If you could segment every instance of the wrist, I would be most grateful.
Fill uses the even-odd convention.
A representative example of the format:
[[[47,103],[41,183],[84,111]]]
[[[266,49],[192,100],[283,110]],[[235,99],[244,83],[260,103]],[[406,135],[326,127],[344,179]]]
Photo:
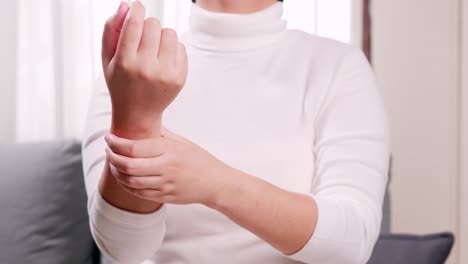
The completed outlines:
[[[124,138],[131,139],[139,139],[159,137],[161,132],[162,124],[162,114],[158,114],[151,117],[141,118],[131,118],[125,117],[121,115],[113,114],[112,117],[111,128],[111,132],[117,136]]]

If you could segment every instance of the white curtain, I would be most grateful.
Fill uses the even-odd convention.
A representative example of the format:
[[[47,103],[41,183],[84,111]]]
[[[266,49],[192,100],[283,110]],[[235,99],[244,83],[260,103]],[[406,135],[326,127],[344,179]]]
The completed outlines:
[[[100,51],[100,43],[102,28],[106,19],[116,10],[121,0],[18,0],[18,36],[16,108],[16,138],[18,142],[52,140],[70,138],[80,138],[84,124],[87,107],[94,81],[101,74]],[[285,17],[289,22],[290,28],[294,28],[347,42],[358,42],[355,37],[356,27],[353,17],[354,0],[293,0],[285,2]],[[191,4],[191,0],[142,0],[147,9],[147,15],[161,18],[163,26],[175,28],[180,34],[188,28],[188,18]]]
[[[93,61],[93,43],[91,1],[75,0],[20,0],[18,12],[18,43],[17,98],[17,120],[16,138],[18,142],[29,141],[38,141],[78,137],[84,120],[86,106],[94,77],[95,65]]]

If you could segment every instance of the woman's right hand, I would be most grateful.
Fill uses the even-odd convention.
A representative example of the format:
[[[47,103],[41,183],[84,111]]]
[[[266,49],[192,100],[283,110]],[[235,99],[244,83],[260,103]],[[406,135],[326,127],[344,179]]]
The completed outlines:
[[[130,7],[124,1],[120,6],[118,11],[106,23],[103,35],[102,52],[102,62],[105,77],[112,103],[112,124],[113,132],[129,138],[140,138],[159,134],[162,113],[178,94],[185,83],[187,75],[187,56],[185,46],[178,41],[177,33],[170,29],[162,29],[159,21],[153,18],[145,19],[145,10],[141,2],[137,1]]]

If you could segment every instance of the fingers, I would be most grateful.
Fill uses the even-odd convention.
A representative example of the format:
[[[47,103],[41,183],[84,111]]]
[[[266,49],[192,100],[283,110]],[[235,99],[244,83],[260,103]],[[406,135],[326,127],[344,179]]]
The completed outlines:
[[[127,157],[134,158],[151,158],[158,157],[162,155],[167,152],[168,146],[168,140],[163,138],[156,138],[137,140],[131,140],[118,137],[114,135],[106,135],[105,139],[109,147],[113,152]]]
[[[139,46],[143,31],[145,14],[145,10],[143,6],[140,1],[135,1],[126,16],[121,33],[116,53],[117,56],[127,57],[128,56],[136,55],[138,51]]]
[[[176,63],[176,59],[178,48],[178,38],[177,34],[174,30],[170,29],[163,29],[161,34],[161,38],[159,51],[158,56],[159,60],[162,65],[174,65],[174,67]]]
[[[110,165],[114,166],[119,172],[130,175],[142,177],[145,176],[161,176],[166,167],[166,162],[163,155],[159,157],[153,158],[131,158],[120,155],[113,152],[108,148],[106,148],[107,159]]]
[[[147,18],[144,23],[143,35],[141,40],[139,49],[138,53],[143,55],[145,57],[156,58],[158,54],[161,37],[161,26],[159,20],[152,18]]]
[[[137,189],[146,189],[161,190],[164,183],[165,183],[164,179],[160,176],[151,176],[141,177],[128,175],[121,172],[117,170],[114,166],[110,165],[111,172],[112,174],[120,184],[124,185],[130,188]]]
[[[122,27],[125,20],[126,15],[129,11],[129,7],[126,2],[122,2],[119,7],[117,12],[113,16],[109,18],[105,24],[102,39],[102,61],[104,65],[108,65],[111,60],[115,54]]]

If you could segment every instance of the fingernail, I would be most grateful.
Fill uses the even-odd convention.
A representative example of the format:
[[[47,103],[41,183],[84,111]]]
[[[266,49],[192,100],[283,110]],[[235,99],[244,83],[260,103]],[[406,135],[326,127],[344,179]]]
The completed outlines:
[[[105,138],[106,143],[109,143],[110,139],[110,136],[109,135],[105,135],[104,140]]]

